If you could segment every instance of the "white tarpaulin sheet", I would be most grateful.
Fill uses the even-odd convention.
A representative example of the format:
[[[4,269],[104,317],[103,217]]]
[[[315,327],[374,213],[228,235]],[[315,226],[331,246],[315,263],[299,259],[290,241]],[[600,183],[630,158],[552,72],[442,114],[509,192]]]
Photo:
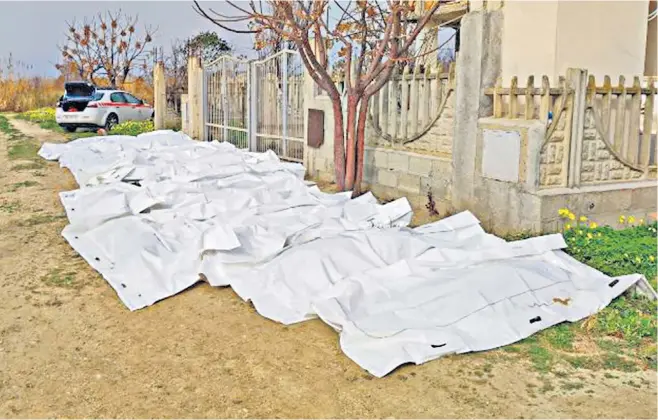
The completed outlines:
[[[303,181],[305,170],[300,164],[281,162],[274,153],[248,153],[226,143],[200,143],[180,133],[161,131],[138,136],[113,136],[86,138],[63,144],[44,144],[39,153],[44,159],[57,160],[72,172],[81,189],[59,194],[70,223],[62,233],[71,246],[110,283],[126,306],[133,311],[180,292],[202,279],[215,286],[231,286],[241,298],[251,301],[261,315],[286,325],[318,317],[340,332],[341,347],[350,358],[376,376],[382,377],[403,363],[421,363],[448,354],[490,349],[512,343],[560,322],[577,320],[601,310],[614,298],[642,279],[640,274],[613,278],[582,264],[559,250],[566,247],[562,235],[550,235],[509,243],[484,231],[472,213],[465,212],[413,229],[408,228],[412,212],[405,198],[381,206],[370,193],[352,200],[349,193],[327,194]]]

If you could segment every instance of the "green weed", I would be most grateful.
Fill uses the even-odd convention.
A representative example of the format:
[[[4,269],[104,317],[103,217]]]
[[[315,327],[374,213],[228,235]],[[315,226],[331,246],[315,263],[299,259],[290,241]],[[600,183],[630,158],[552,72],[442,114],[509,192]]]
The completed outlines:
[[[119,124],[113,128],[110,134],[115,135],[125,135],[136,136],[143,133],[149,132],[154,130],[154,126],[152,121],[127,121]]]
[[[35,215],[23,220],[17,222],[17,225],[21,227],[29,227],[38,225],[42,224],[51,223],[67,217],[64,215]]]
[[[25,188],[40,185],[37,182],[28,180],[29,181],[26,181],[15,183],[10,186],[8,190],[10,192],[14,192],[21,188]]]
[[[576,369],[599,370],[602,366],[600,362],[597,357],[591,356],[565,356],[564,359],[569,365]]]
[[[5,202],[0,203],[0,211],[2,211],[10,214],[15,212],[20,209],[20,203],[16,201],[9,202],[5,201]]]
[[[39,149],[39,144],[34,139],[28,138],[23,137],[9,144],[8,151],[8,155],[9,159],[16,160],[30,160],[34,159],[38,157],[37,153]]]
[[[611,370],[617,370],[627,372],[633,372],[639,370],[637,364],[632,361],[623,358],[616,354],[608,353],[603,358],[603,364],[604,368]]]
[[[574,330],[574,325],[572,324],[563,323],[547,330],[543,333],[549,344],[554,348],[561,350],[569,351],[573,350],[573,343],[575,335]]]
[[[52,286],[63,287],[69,287],[75,285],[75,272],[64,272],[60,269],[53,269],[46,275],[42,279],[45,283]]]
[[[41,161],[36,161],[34,162],[24,163],[12,166],[11,170],[15,171],[30,170],[41,169],[45,166],[44,165]]]
[[[618,276],[626,274],[641,273],[648,279],[654,279],[657,274],[657,258],[656,243],[657,237],[656,233],[658,226],[655,222],[650,224],[632,225],[620,230],[616,230],[609,226],[599,227],[592,229],[585,227],[574,227],[564,232],[564,236],[568,246],[566,252],[580,261],[597,269],[610,276]]]
[[[20,132],[14,128],[9,121],[9,120],[6,116],[2,115],[0,115],[0,132],[1,132],[10,136],[11,137],[16,135]]]
[[[584,388],[584,384],[579,382],[566,382],[562,384],[561,384],[560,388],[566,391],[578,390]]]
[[[533,365],[537,370],[543,373],[549,372],[553,364],[553,356],[550,351],[546,348],[536,344],[531,346],[528,350],[528,354]]]
[[[656,318],[656,302],[653,302],[643,297],[632,297],[621,296],[596,315],[596,322],[594,326],[594,331],[603,335],[614,336],[622,339],[632,346],[638,345],[644,339],[649,339],[655,343],[657,337],[656,332],[657,325]]]
[[[544,393],[546,393],[554,390],[555,389],[553,385],[549,382],[548,381],[544,381],[542,386],[539,390],[539,392]]]

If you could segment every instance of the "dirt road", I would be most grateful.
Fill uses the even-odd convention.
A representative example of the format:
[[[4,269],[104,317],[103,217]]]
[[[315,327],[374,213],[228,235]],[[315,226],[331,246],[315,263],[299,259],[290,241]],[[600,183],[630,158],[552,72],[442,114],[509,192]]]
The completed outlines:
[[[60,233],[66,222],[57,194],[77,187],[69,173],[55,163],[8,157],[9,136],[0,133],[0,417],[330,417],[433,417],[656,418],[656,371],[621,372],[581,370],[566,365],[551,373],[540,373],[527,359],[503,350],[444,358],[421,366],[404,366],[382,380],[371,377],[341,353],[336,332],[318,320],[287,327],[265,320],[230,290],[200,285],[146,309],[131,313],[121,304],[111,287],[66,244]],[[19,130],[39,141],[59,141],[62,137],[20,121],[12,121]]]

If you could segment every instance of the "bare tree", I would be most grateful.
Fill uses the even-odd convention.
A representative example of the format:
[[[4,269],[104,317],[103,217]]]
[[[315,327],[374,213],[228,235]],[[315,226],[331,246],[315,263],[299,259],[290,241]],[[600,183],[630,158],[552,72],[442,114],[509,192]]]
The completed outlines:
[[[332,102],[334,114],[334,158],[336,182],[341,190],[359,190],[363,176],[364,141],[369,99],[382,88],[389,79],[396,65],[414,59],[414,42],[422,30],[445,1],[428,1],[389,0],[385,3],[373,0],[343,1],[334,1],[331,7],[340,15],[331,22],[327,10],[330,1],[324,0],[272,0],[265,3],[226,1],[237,14],[231,15],[203,9],[196,0],[194,10],[223,29],[238,33],[263,34],[266,30],[275,33],[283,40],[295,45],[309,74],[320,87],[326,91]],[[339,88],[332,79],[329,64],[329,50],[336,51],[339,58],[343,61],[345,91],[347,102],[345,119]],[[246,30],[236,27],[235,24],[247,26]]]
[[[80,24],[75,22],[67,23],[68,30],[65,43],[59,47],[63,60],[61,67],[73,62],[81,79],[96,83],[96,79],[104,77],[113,85],[123,84],[139,62],[139,58],[143,55],[148,44],[152,42],[152,36],[154,32],[150,27],[146,27],[141,37],[135,32],[138,18],[124,14],[120,11],[101,13],[90,19],[86,19]]]

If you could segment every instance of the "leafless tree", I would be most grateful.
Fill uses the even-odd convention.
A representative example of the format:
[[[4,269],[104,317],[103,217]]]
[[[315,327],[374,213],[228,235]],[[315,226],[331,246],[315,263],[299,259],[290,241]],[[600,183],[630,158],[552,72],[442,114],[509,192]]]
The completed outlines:
[[[340,189],[359,191],[363,175],[364,141],[369,99],[385,85],[397,64],[414,59],[414,41],[445,1],[428,1],[389,0],[385,2],[370,0],[346,1],[334,1],[331,6],[340,16],[331,22],[327,12],[330,2],[326,0],[273,0],[265,2],[226,2],[234,11],[233,15],[205,9],[195,0],[195,10],[205,18],[222,28],[233,32],[255,34],[257,38],[268,32],[274,33],[284,41],[295,45],[310,76],[326,92],[332,101],[335,127],[334,158],[336,182]],[[340,90],[332,78],[329,66],[329,51],[337,51],[339,60],[343,61],[345,93],[347,97],[346,114],[344,119]]]
[[[61,67],[73,63],[80,77],[93,83],[99,78],[106,78],[111,85],[119,85],[125,82],[138,64],[139,58],[143,56],[148,44],[152,42],[153,29],[146,27],[141,36],[137,34],[137,28],[138,18],[127,15],[120,11],[101,13],[90,19],[86,19],[81,23],[74,22],[67,23],[68,29],[65,43],[59,47],[63,60]]]

